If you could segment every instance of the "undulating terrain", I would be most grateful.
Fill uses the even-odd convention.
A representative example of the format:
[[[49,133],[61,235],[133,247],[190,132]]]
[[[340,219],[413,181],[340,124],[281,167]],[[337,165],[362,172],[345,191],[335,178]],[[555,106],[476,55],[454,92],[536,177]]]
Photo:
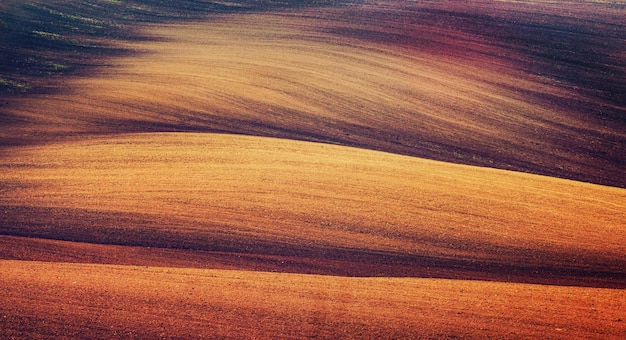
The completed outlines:
[[[626,329],[626,3],[593,1],[214,1],[7,1],[0,2],[0,235],[0,338],[512,338],[623,339]]]

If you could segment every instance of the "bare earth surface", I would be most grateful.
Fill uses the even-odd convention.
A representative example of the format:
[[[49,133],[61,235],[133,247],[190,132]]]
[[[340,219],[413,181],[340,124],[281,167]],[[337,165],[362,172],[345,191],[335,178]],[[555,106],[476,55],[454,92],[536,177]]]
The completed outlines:
[[[0,338],[497,338],[623,339],[626,335],[626,195],[624,173],[626,162],[626,56],[623,33],[626,10],[619,4],[596,2],[387,1],[335,6],[213,14],[202,20],[144,24],[138,29],[144,39],[110,41],[130,54],[106,59],[106,66],[75,77],[50,76],[48,90],[32,94],[3,94],[0,112]]]
[[[230,338],[442,338],[451,337],[486,338],[621,338],[624,334],[623,322],[618,321],[626,307],[622,290],[558,287],[493,282],[408,278],[356,278],[236,271],[80,264],[65,264],[17,261],[1,261],[2,266],[11,270],[0,278],[3,288],[3,337],[19,336],[120,337],[155,338],[164,337],[179,338],[217,337]]]

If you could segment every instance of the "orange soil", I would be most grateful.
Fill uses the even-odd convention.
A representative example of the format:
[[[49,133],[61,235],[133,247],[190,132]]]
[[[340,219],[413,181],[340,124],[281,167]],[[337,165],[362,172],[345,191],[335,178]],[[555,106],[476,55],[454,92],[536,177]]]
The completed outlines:
[[[0,201],[5,234],[83,242],[314,258],[322,260],[337,260],[399,262],[398,270],[435,266],[444,270],[456,267],[484,275],[491,270],[493,280],[504,274],[515,276],[521,274],[528,280],[565,276],[564,284],[579,275],[581,284],[590,279],[610,279],[623,286],[624,248],[626,238],[622,231],[625,217],[626,193],[620,189],[518,173],[445,163],[339,146],[246,136],[182,133],[154,133],[113,136],[30,147],[15,147],[4,157],[3,166],[11,170],[0,175],[7,190]],[[371,275],[387,273],[383,267],[364,273]]]
[[[330,142],[461,163],[518,170],[623,187],[623,161],[606,156],[624,153],[625,125],[619,120],[609,122],[588,106],[601,105],[605,113],[620,110],[615,105],[586,96],[561,82],[519,68],[526,57],[519,46],[504,46],[464,32],[421,25],[406,27],[381,27],[375,16],[396,15],[394,7],[379,9],[380,13],[365,7],[363,15],[373,19],[358,25],[332,10],[314,10],[282,13],[214,16],[205,22],[156,26],[145,30],[155,41],[124,45],[137,52],[136,56],[115,59],[112,67],[102,68],[92,77],[62,81],[63,93],[42,95],[10,106],[6,111],[16,123],[10,130],[0,131],[3,140],[33,142],[31,135],[37,135],[35,142],[60,135],[83,133],[153,131],[198,131],[225,132]],[[404,32],[413,38],[426,34],[439,43],[440,49],[418,43],[409,46],[371,40],[372,36],[358,32],[385,29]]]
[[[586,114],[595,104],[620,113],[620,104],[518,68],[529,57],[523,49],[490,42],[470,30],[434,29],[428,31],[438,49],[407,45],[405,40],[385,41],[398,32],[422,32],[425,26],[405,31],[390,19],[375,27],[376,19],[411,12],[391,1],[388,5],[212,17],[206,22],[146,27],[155,41],[125,44],[138,52],[86,78],[57,79],[64,92],[10,99],[0,114],[7,119],[0,132],[0,337],[286,337],[363,338],[436,337],[623,338],[626,334],[623,289],[626,285],[626,189],[509,171],[426,160],[415,155],[623,186],[623,122]],[[519,1],[471,9],[505,16],[520,9]],[[372,22],[360,24],[349,21],[354,11],[372,14]],[[619,25],[610,11],[599,13],[606,24]],[[555,13],[553,5],[537,6],[538,14]],[[588,10],[577,8],[570,16],[588,19]],[[369,28],[393,35],[362,34]],[[458,9],[455,2],[441,2],[450,9]]]
[[[626,335],[624,316],[626,305],[622,290],[581,288],[434,279],[354,278],[233,271],[11,261],[1,261],[0,265],[8,270],[0,278],[3,300],[0,309],[4,325],[0,332],[0,337],[44,337],[67,336],[73,337],[192,338],[204,337],[247,338],[417,338],[466,338],[518,338],[619,339]]]

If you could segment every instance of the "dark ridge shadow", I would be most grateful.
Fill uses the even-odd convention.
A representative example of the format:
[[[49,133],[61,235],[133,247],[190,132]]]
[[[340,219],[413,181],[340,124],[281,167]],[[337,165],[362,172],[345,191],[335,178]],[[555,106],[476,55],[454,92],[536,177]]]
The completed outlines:
[[[293,0],[273,1],[263,1],[247,0],[234,2],[183,0],[170,1],[150,0],[132,0],[128,1],[106,0],[86,1],[38,0],[25,2],[14,0],[7,0],[1,6],[0,19],[0,93],[10,94],[49,91],[41,88],[49,85],[41,79],[55,75],[75,74],[77,72],[88,72],[89,68],[106,62],[106,58],[131,52],[113,46],[112,42],[127,40],[147,40],[135,28],[143,23],[169,22],[201,19],[212,13],[227,13],[261,11],[285,8],[316,6],[341,6],[354,3],[357,1],[334,1],[330,0],[300,1]]]
[[[464,9],[454,8],[447,9],[442,6],[418,2],[412,2],[401,5],[390,5],[384,9],[356,9],[342,14],[341,19],[353,18],[356,27],[336,26],[325,31],[336,34],[379,43],[408,46],[412,48],[435,51],[442,53],[463,55],[470,51],[478,55],[495,53],[465,39],[472,36],[493,47],[502,47],[504,51],[519,53],[522,59],[511,54],[496,56],[512,61],[531,74],[576,90],[585,95],[613,107],[596,108],[592,113],[600,115],[604,118],[626,123],[626,60],[623,56],[626,51],[626,24],[600,15],[596,18],[580,18],[575,15],[536,13],[530,8],[523,10],[511,10],[505,13],[478,9],[472,5]],[[613,8],[617,16],[619,12],[626,13],[626,7],[610,3],[598,4],[593,6]],[[452,37],[449,32],[465,33]]]
[[[321,242],[312,244],[304,239],[294,239],[280,241],[256,236],[244,236],[233,229],[224,226],[194,225],[170,215],[165,223],[161,216],[131,213],[109,212],[81,209],[11,206],[1,206],[0,213],[1,235],[89,244],[134,247],[186,254],[188,261],[183,266],[201,267],[209,263],[236,259],[236,263],[229,263],[242,269],[358,277],[423,277],[576,286],[626,288],[626,274],[623,261],[611,260],[604,254],[573,254],[558,250],[542,250],[486,245],[492,255],[486,258],[454,257],[438,254],[426,255],[374,250],[365,245],[360,248],[347,248]],[[126,264],[143,264],[130,258]],[[37,250],[33,249],[28,256],[34,256]],[[164,265],[169,261],[165,258],[160,260]],[[467,247],[460,243],[456,247]]]
[[[379,140],[392,143],[384,148],[392,152],[458,163],[525,172],[625,188],[623,169],[625,165],[623,133],[626,123],[626,24],[618,19],[620,13],[626,14],[626,6],[612,3],[584,3],[592,9],[603,10],[596,17],[552,9],[536,12],[536,7],[526,3],[499,9],[488,7],[490,2],[478,2],[464,6],[452,1],[432,2],[409,2],[391,1],[384,4],[358,7],[337,13],[337,24],[324,28],[324,32],[344,37],[430,53],[463,59],[503,61],[512,65],[535,81],[566,89],[581,96],[573,98],[520,89],[512,86],[506,90],[547,107],[560,108],[565,122],[572,118],[598,126],[598,131],[593,131],[567,127],[568,135],[545,134],[536,138],[567,150],[570,159],[555,159],[548,149],[529,149],[516,144],[509,149],[504,146],[483,155],[480,145],[463,145],[451,139],[441,139],[437,136],[420,135],[426,144],[405,145],[419,139],[415,136],[400,137],[395,144],[387,136]],[[586,143],[570,139],[573,135],[580,139],[597,139],[600,143]],[[541,121],[559,129],[559,123],[546,121]],[[575,6],[568,4],[547,6]]]
[[[626,50],[626,25],[604,18],[579,20],[569,15],[531,13],[527,10],[512,13],[473,8],[447,7],[429,2],[390,1],[372,6],[351,6],[362,1],[315,1],[260,1],[248,0],[233,2],[179,0],[175,1],[138,0],[126,1],[105,0],[87,1],[38,0],[27,2],[10,0],[3,3],[0,19],[0,118],[6,128],[19,123],[18,118],[2,114],[3,97],[27,96],[34,93],[53,93],[64,89],[53,80],[68,75],[88,75],[100,66],[106,66],[110,57],[136,53],[113,46],[115,41],[150,40],[136,29],[141,23],[170,22],[201,19],[212,13],[254,12],[311,6],[343,6],[337,13],[337,24],[325,31],[339,36],[461,56],[493,54],[492,57],[516,64],[528,74],[576,91],[584,95],[584,99],[574,99],[512,88],[507,90],[550,107],[558,107],[576,119],[592,122],[607,134],[590,131],[570,130],[568,135],[536,134],[532,137],[567,150],[568,159],[556,159],[549,148],[509,145],[486,149],[493,140],[487,135],[483,143],[465,143],[426,131],[415,130],[405,133],[388,127],[351,124],[344,121],[315,120],[305,114],[294,112],[298,119],[307,119],[315,129],[257,121],[247,121],[217,117],[207,118],[201,113],[189,113],[189,121],[183,124],[161,124],[138,121],[98,122],[103,131],[89,131],[96,134],[111,132],[172,132],[177,131],[218,132],[287,138],[352,146],[450,162],[526,172],[619,187],[626,186],[621,169],[625,167],[624,141],[616,137],[626,126],[626,59],[617,57]],[[0,146],[44,143],[52,139],[69,136],[42,135],[31,138],[16,136],[0,139]],[[593,144],[567,139],[573,137],[601,142]],[[466,44],[468,37],[484,44]],[[533,132],[519,131],[530,136]]]

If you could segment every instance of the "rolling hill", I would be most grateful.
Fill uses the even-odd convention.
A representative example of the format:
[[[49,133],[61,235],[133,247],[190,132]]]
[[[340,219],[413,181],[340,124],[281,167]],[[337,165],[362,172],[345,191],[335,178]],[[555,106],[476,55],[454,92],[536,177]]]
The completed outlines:
[[[259,2],[180,1],[177,6],[151,1],[102,1],[91,2],[5,2],[0,25],[13,28],[3,37],[1,79],[6,92],[0,96],[0,176],[0,337],[261,338],[621,338],[626,335],[624,290],[626,286],[625,91],[624,7],[613,3],[461,1]]]

